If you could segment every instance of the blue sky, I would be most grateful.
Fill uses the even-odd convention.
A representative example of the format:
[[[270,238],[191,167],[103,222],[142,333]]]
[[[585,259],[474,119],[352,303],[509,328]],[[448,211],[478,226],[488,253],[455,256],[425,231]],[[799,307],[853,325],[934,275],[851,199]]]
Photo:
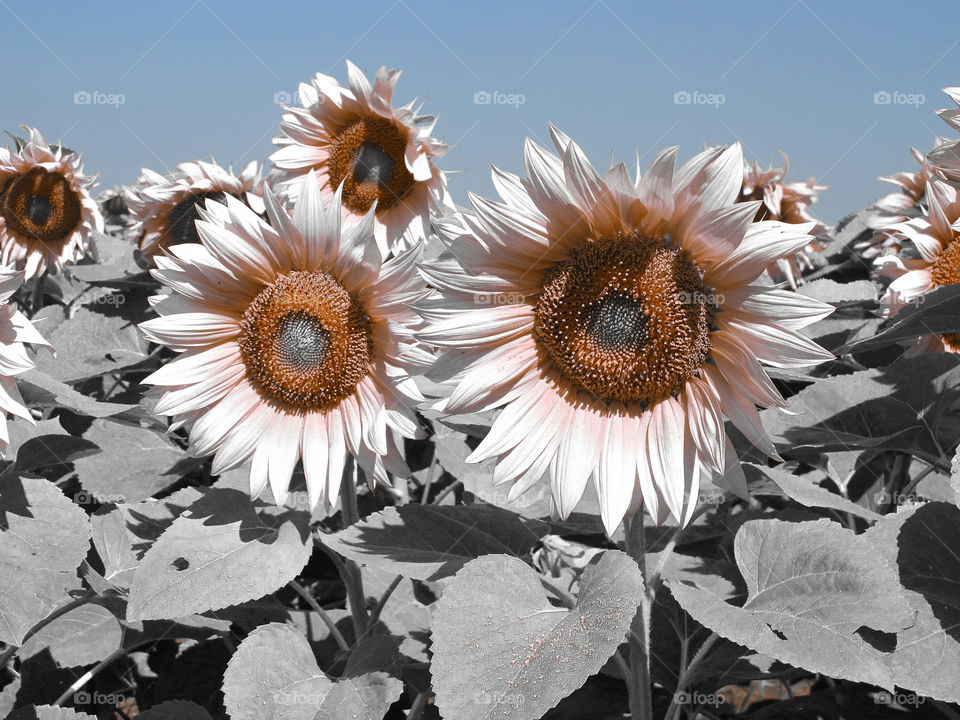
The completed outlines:
[[[607,168],[611,155],[632,164],[635,148],[646,162],[661,147],[678,144],[685,159],[707,144],[741,141],[748,156],[767,162],[783,150],[791,157],[790,179],[803,180],[812,175],[829,186],[814,211],[830,224],[887,191],[876,176],[914,167],[908,147],[930,148],[936,135],[952,132],[934,113],[950,103],[939,89],[960,83],[960,5],[937,2],[832,2],[828,1],[639,3],[626,1],[471,3],[398,1],[249,3],[220,0],[166,0],[162,3],[0,1],[0,42],[6,59],[1,81],[0,129],[15,130],[19,124],[37,125],[47,137],[84,151],[86,170],[101,173],[102,187],[133,182],[143,165],[162,172],[180,162],[213,155],[219,163],[240,165],[269,156],[281,111],[274,101],[320,70],[345,81],[345,57],[371,74],[381,65],[404,69],[395,98],[400,101],[427,96],[425,110],[441,113],[437,134],[456,145],[442,162],[444,169],[462,171],[451,177],[451,193],[463,204],[468,190],[491,196],[490,163],[518,172],[525,135],[548,144],[547,121],[552,121],[575,138],[599,168]],[[96,103],[75,104],[77,92],[99,93]],[[480,92],[496,93],[503,102],[475,103]],[[890,104],[875,104],[877,92],[890,92]]]

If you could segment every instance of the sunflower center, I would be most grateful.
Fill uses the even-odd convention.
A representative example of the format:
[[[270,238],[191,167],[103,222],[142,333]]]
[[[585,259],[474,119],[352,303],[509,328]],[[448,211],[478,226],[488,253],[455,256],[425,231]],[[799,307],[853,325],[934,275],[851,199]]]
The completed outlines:
[[[413,186],[415,181],[405,163],[405,154],[408,140],[406,132],[395,124],[383,118],[358,118],[340,131],[332,141],[328,162],[330,189],[334,191],[343,183],[342,202],[352,211],[358,214],[366,213],[376,200],[378,210],[387,210],[398,204]]]
[[[547,271],[535,314],[534,332],[548,361],[571,385],[598,400],[650,405],[678,392],[706,361],[709,355],[711,320],[716,309],[710,292],[703,282],[700,268],[687,252],[671,245],[668,240],[637,235],[602,238],[573,252],[570,258]]]
[[[933,285],[937,287],[960,283],[960,236],[956,236],[942,251],[931,269],[931,278]],[[939,336],[951,350],[960,351],[960,334],[947,334]]]
[[[165,247],[187,243],[200,243],[199,236],[194,222],[199,219],[199,208],[204,207],[206,200],[211,199],[217,202],[225,203],[227,192],[221,191],[208,190],[193,193],[184,198],[169,210],[167,214],[167,240],[162,243]],[[231,193],[232,197],[245,202],[244,195]]]
[[[8,182],[0,198],[0,211],[9,227],[19,234],[49,245],[60,246],[74,231],[81,220],[81,201],[76,192],[71,188],[70,183],[62,174],[35,167],[26,172],[13,178]]]
[[[295,271],[280,277],[257,295],[243,314],[238,342],[249,380],[265,400],[289,412],[323,412],[336,406],[355,391],[357,385],[367,374],[372,354],[372,345],[370,321],[355,298],[330,274],[322,271]]]

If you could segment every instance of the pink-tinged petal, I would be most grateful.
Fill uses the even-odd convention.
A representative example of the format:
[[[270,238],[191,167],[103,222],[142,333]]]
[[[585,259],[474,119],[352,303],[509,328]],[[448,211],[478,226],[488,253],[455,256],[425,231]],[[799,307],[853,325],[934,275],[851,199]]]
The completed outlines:
[[[684,479],[684,417],[682,409],[676,400],[671,397],[654,405],[650,411],[650,418],[647,437],[647,450],[653,482],[663,490],[664,497],[671,512],[678,519],[682,517],[685,484]]]
[[[720,317],[717,325],[721,328],[728,329],[741,340],[759,361],[775,367],[786,368],[803,367],[833,360],[834,355],[803,335],[793,331],[766,323],[755,323],[732,319],[728,320]]]
[[[408,171],[413,175],[414,181],[419,182],[429,181],[433,174],[428,155],[420,151],[416,145],[412,143],[408,143],[405,152],[405,165]]]
[[[10,321],[15,332],[13,338],[13,342],[18,342],[49,346],[50,345],[35,328],[29,319],[18,310],[15,310],[11,316]]]
[[[227,228],[206,220],[196,220],[197,233],[202,243],[218,261],[232,273],[241,278],[249,277],[260,283],[267,284],[273,280],[275,274],[270,260],[258,246],[243,239]]]
[[[325,495],[327,484],[328,462],[328,441],[326,420],[323,414],[317,413],[310,413],[305,416],[302,429],[301,446],[303,468],[307,487],[311,511],[322,500],[329,502]]]
[[[514,209],[520,211],[526,216],[538,221],[547,219],[540,212],[532,201],[521,179],[515,174],[492,167],[491,178],[495,189],[505,204]]]
[[[320,185],[316,175],[311,171],[305,176],[300,195],[294,207],[292,221],[301,233],[306,250],[306,266],[310,268],[317,267],[327,269],[332,267],[340,250],[341,216],[340,210],[342,187],[338,189],[329,203],[324,202]]]
[[[220,401],[214,404],[196,419],[190,432],[190,446],[194,455],[203,456],[217,450],[217,458],[214,463],[218,471],[212,474],[222,472],[221,464],[246,459],[253,445],[236,440],[231,452],[225,454],[222,445],[229,436],[251,423],[248,418],[261,403],[259,396],[246,382],[236,384]],[[252,422],[251,432],[255,430],[256,422]],[[240,452],[241,458],[235,456]],[[255,433],[258,438],[260,433]]]
[[[357,100],[363,101],[371,95],[373,89],[363,72],[354,64],[348,59],[346,61],[348,76],[348,84],[351,92]]]
[[[347,453],[347,443],[344,432],[343,419],[341,411],[333,410],[326,415],[328,439],[328,462],[326,486],[326,497],[332,506],[338,497],[345,466]],[[348,480],[352,483],[352,477]]]
[[[269,474],[269,483],[276,503],[278,507],[283,505],[286,499],[292,474],[300,455],[300,444],[303,428],[303,420],[300,416],[288,415],[277,414],[278,421],[277,426],[270,430],[272,437],[269,442],[271,446],[268,468]]]
[[[567,519],[581,498],[588,482],[596,469],[599,457],[599,451],[606,434],[605,423],[603,419],[589,411],[574,409],[571,414],[570,424],[560,439],[559,448],[550,466],[552,490],[552,495],[561,519]]]
[[[360,415],[364,441],[368,447],[376,453],[382,455],[387,453],[387,447],[385,411],[382,397],[377,391],[369,375],[358,384],[356,394],[359,404]]]
[[[884,315],[890,316],[894,315],[906,304],[933,288],[933,281],[930,269],[923,269],[909,271],[901,275],[892,281],[888,287],[884,297],[881,301],[881,309]]]
[[[232,317],[212,312],[197,312],[164,316],[141,322],[139,328],[150,341],[177,348],[203,347],[232,340],[238,335],[240,330],[238,320]]]
[[[355,457],[363,443],[362,436],[362,428],[359,405],[358,401],[355,395],[350,395],[341,402],[338,408],[340,413],[345,440],[350,451]]]
[[[34,362],[28,357],[25,346],[19,343],[5,346],[0,346],[0,374],[10,376],[14,376],[33,369],[35,366]]]
[[[720,474],[715,474],[712,480],[714,485],[730,492],[746,502],[750,501],[749,490],[742,465],[729,437],[725,437],[725,453],[726,461]]]
[[[743,178],[743,158],[740,143],[734,143],[729,148],[705,151],[684,164],[676,173],[673,185],[679,211],[687,212],[694,208],[704,211],[713,210],[733,204],[739,194]]]
[[[271,430],[265,427],[260,443],[256,448],[253,454],[250,471],[250,495],[252,499],[256,499],[266,489],[269,479],[269,458],[271,447]]]
[[[507,452],[518,444],[520,438],[514,430],[531,412],[537,422],[545,417],[552,406],[559,412],[563,412],[565,405],[554,401],[553,397],[534,392],[528,392],[504,408],[503,412],[495,419],[488,434],[472,453],[466,458],[466,462],[480,462]]]
[[[35,421],[25,404],[14,379],[10,377],[0,375],[0,407],[4,412],[10,413],[35,425]]]
[[[238,366],[231,365],[217,373],[200,382],[166,392],[154,408],[153,412],[158,415],[177,415],[203,409],[222,400],[228,392],[244,379],[245,369],[242,365]]]
[[[327,153],[322,149],[305,145],[291,144],[274,151],[269,157],[270,162],[276,167],[285,170],[298,171],[314,167],[327,158]]]
[[[632,438],[636,451],[637,472],[638,482],[626,516],[630,517],[644,506],[658,525],[665,521],[669,514],[669,510],[659,489],[658,479],[653,476],[653,462],[649,451],[651,426],[651,411],[645,411],[638,417],[625,418],[625,432],[628,439]]]
[[[593,215],[597,207],[609,192],[603,180],[592,166],[586,156],[576,143],[569,142],[563,155],[563,166],[566,183],[574,199],[582,210],[589,215]]]
[[[433,323],[424,331],[418,333],[418,338],[427,343],[442,347],[477,346],[492,346],[524,335],[528,335],[533,325],[533,309],[526,305],[506,305],[501,307],[472,310],[446,320]]]
[[[681,397],[689,422],[689,432],[706,466],[714,469],[722,473],[725,465],[725,432],[720,404],[718,399],[705,382],[697,377],[687,382]]]
[[[719,399],[723,412],[751,443],[774,460],[782,461],[773,444],[762,425],[755,405],[731,388],[720,372],[708,365],[702,369],[704,380],[709,384],[712,391]]]
[[[791,254],[808,245],[813,238],[808,234],[815,223],[788,224],[770,221],[762,221],[751,225],[739,246],[715,266],[707,270],[706,281],[721,290],[727,287],[734,287],[746,284],[758,277],[771,263],[780,258]]]
[[[751,402],[762,407],[785,407],[786,403],[755,356],[750,352],[739,336],[728,330],[716,330],[711,335],[711,356],[716,366],[730,385]]]
[[[524,145],[524,166],[527,179],[526,183],[533,201],[541,211],[550,216],[553,211],[565,206],[572,207],[575,203],[565,184],[562,163],[558,157],[548,152],[528,137]]]
[[[281,241],[291,247],[291,253],[296,259],[297,266],[309,267],[307,256],[306,243],[299,229],[295,224],[290,216],[282,206],[270,187],[264,186],[264,207],[271,225],[277,232]]]
[[[607,434],[605,445],[600,454],[600,460],[595,479],[602,521],[608,536],[612,536],[621,522],[629,506],[637,480],[637,466],[635,458],[636,451],[632,445],[635,439],[626,437],[623,419],[616,415],[612,415],[607,422]]]
[[[738,203],[733,205],[705,212],[692,213],[681,218],[675,232],[676,236],[682,247],[692,254],[700,264],[709,268],[716,266],[737,249],[753,222],[756,212],[756,203]]]
[[[219,344],[209,349],[194,348],[185,352],[175,359],[167,363],[143,380],[143,384],[166,386],[186,385],[201,381],[229,366],[242,362],[238,346],[234,341]]]
[[[487,354],[471,369],[465,373],[447,400],[446,407],[448,412],[476,412],[478,408],[487,404],[497,388],[514,383],[525,376],[537,363],[537,352],[535,344],[530,338],[520,338],[498,348]]]
[[[758,321],[769,320],[789,329],[797,330],[822,320],[834,312],[835,308],[831,305],[797,292],[759,286],[745,286],[737,288],[730,288],[723,290],[721,303],[724,312],[734,319],[740,319],[742,313],[747,314],[744,319]]]
[[[675,209],[673,188],[676,163],[679,147],[673,146],[662,150],[653,157],[646,171],[640,179],[637,188],[637,196],[648,211],[644,224],[645,229],[651,232],[657,232],[663,223],[670,219]]]

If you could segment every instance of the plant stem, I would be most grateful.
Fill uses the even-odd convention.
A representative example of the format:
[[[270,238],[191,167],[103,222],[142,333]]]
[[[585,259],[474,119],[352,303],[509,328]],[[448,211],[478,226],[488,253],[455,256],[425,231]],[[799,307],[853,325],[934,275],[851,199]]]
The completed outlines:
[[[652,691],[650,671],[650,624],[652,599],[647,581],[645,556],[646,552],[644,530],[644,511],[642,507],[630,520],[626,534],[626,544],[627,552],[637,563],[643,575],[644,589],[639,608],[640,612],[634,620],[628,638],[630,653],[630,672],[627,676],[627,683],[631,716],[632,720],[652,720]]]
[[[345,639],[328,613],[306,589],[300,584],[292,579],[288,584],[294,590],[304,599],[314,612],[316,612],[327,626],[332,636],[340,649],[344,652],[349,652],[350,646]]]
[[[343,563],[342,578],[345,584],[348,602],[352,616],[356,638],[360,638],[366,633],[368,626],[368,618],[361,574],[359,565],[350,559],[344,558]],[[340,487],[341,510],[344,529],[360,521],[357,502],[357,483],[358,467],[352,456],[348,457]]]
[[[687,667],[682,673],[678,681],[677,689],[672,700],[666,716],[666,720],[673,720],[678,717],[682,707],[678,702],[678,700],[686,690],[686,688],[699,670],[700,666],[710,650],[719,639],[719,637],[716,633],[712,633],[704,642],[700,647]]]

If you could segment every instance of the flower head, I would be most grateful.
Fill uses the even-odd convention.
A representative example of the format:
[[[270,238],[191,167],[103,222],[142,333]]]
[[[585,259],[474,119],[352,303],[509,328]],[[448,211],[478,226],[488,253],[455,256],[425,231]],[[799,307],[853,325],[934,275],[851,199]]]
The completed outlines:
[[[469,460],[496,457],[495,482],[514,482],[513,497],[547,476],[558,514],[568,516],[593,478],[608,533],[643,503],[658,522],[671,514],[684,523],[693,515],[702,474],[723,474],[738,465],[722,423],[725,414],[758,448],[777,456],[759,421],[756,405],[782,407],[785,403],[760,364],[794,368],[833,357],[796,331],[831,312],[831,307],[792,292],[751,284],[770,264],[808,245],[813,223],[753,222],[761,202],[736,204],[743,176],[740,146],[706,150],[675,170],[676,147],[658,153],[643,176],[632,180],[621,162],[601,178],[569,137],[551,127],[559,158],[528,139],[524,154],[526,179],[494,168],[493,178],[501,203],[471,196],[474,212],[439,221],[438,229],[456,260],[429,263],[421,270],[445,297],[421,303],[421,312],[431,323],[419,337],[446,350],[431,372],[452,389],[436,408],[449,414],[505,407]]]
[[[170,246],[168,254],[157,256],[154,276],[175,293],[156,298],[152,305],[161,317],[140,324],[146,337],[183,353],[144,381],[164,390],[154,412],[173,416],[178,424],[191,423],[190,444],[195,455],[214,454],[212,471],[215,475],[252,459],[250,479],[254,497],[269,484],[278,503],[283,503],[296,462],[301,458],[311,504],[336,498],[347,453],[354,456],[370,482],[388,482],[385,461],[394,441],[387,428],[411,438],[419,430],[412,408],[421,396],[412,378],[433,360],[412,337],[421,322],[409,306],[428,292],[416,269],[420,246],[384,263],[373,239],[373,214],[341,230],[338,195],[324,203],[317,178],[310,173],[291,217],[268,190],[264,199],[270,224],[229,194],[224,204],[208,199],[196,225],[200,242]]]
[[[299,90],[301,107],[287,107],[281,127],[283,135],[273,141],[281,147],[270,158],[275,167],[274,185],[284,196],[295,198],[309,170],[315,171],[326,196],[332,196],[342,184],[341,199],[345,216],[360,217],[375,207],[375,235],[382,254],[402,251],[427,236],[431,211],[452,203],[447,192],[445,175],[433,165],[432,159],[442,157],[449,148],[432,136],[436,120],[435,116],[421,115],[414,102],[395,108],[391,97],[401,72],[380,67],[372,86],[363,73],[348,60],[348,87],[344,88],[332,77],[318,73],[310,84],[301,83]]]
[[[126,204],[133,222],[132,230],[139,238],[139,247],[144,255],[152,256],[176,244],[200,242],[194,222],[199,218],[199,210],[208,199],[222,202],[227,195],[241,200],[258,212],[263,212],[263,202],[254,190],[258,180],[258,167],[255,161],[248,164],[239,175],[214,163],[198,161],[183,163],[177,166],[177,171],[168,178],[144,167],[136,184],[126,192]]]
[[[922,216],[892,225],[886,229],[888,233],[909,245],[910,253],[904,252],[899,255],[885,255],[875,260],[878,274],[893,279],[880,302],[881,313],[887,317],[894,317],[909,303],[933,288],[960,283],[960,192],[955,185],[933,176],[927,183],[928,212]],[[916,340],[908,350],[909,356],[929,351],[960,352],[960,334],[926,336]]]
[[[89,251],[90,237],[93,231],[103,232],[103,220],[99,208],[89,192],[96,180],[83,174],[82,163],[78,155],[60,146],[49,146],[37,129],[26,127],[30,138],[18,143],[18,149],[0,148],[0,263],[24,272],[26,279],[37,277],[48,269],[59,269],[65,264],[78,261]]]
[[[956,182],[960,181],[960,140],[938,142],[937,146],[927,154],[927,159],[930,164],[940,175],[948,180]],[[958,107],[939,110],[938,113],[950,127],[956,130],[960,130],[960,87],[950,87],[943,90]]]
[[[782,153],[784,162],[782,167],[771,166],[764,171],[755,160],[753,164],[744,163],[744,176],[739,198],[739,202],[761,201],[755,220],[774,220],[789,223],[815,223],[809,233],[815,235],[826,230],[826,226],[811,215],[809,207],[817,201],[818,194],[828,187],[817,185],[812,177],[805,182],[783,182],[790,166],[786,154]],[[779,258],[767,271],[776,282],[786,280],[794,290],[802,279],[802,272],[813,267],[812,254],[823,249],[825,244],[814,238],[808,245],[789,257]]]

